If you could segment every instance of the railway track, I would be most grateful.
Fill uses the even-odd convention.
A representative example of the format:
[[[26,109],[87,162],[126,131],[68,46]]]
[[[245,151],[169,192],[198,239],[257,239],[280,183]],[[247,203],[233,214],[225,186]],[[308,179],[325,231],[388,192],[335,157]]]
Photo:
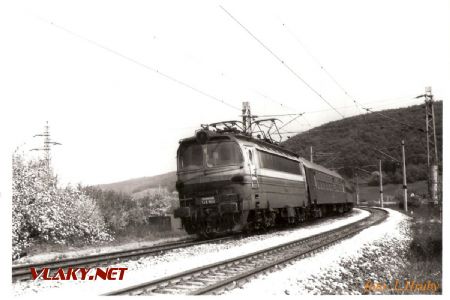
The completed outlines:
[[[224,291],[232,289],[243,284],[252,278],[275,269],[280,268],[284,265],[291,262],[311,255],[316,252],[337,242],[353,235],[367,228],[383,221],[387,216],[387,212],[383,210],[374,208],[367,208],[371,213],[369,216],[359,221],[322,233],[245,255],[186,271],[159,279],[111,292],[104,295],[142,295],[175,294],[201,295],[206,294],[219,294]]]
[[[39,269],[46,267],[51,269],[50,271],[61,268],[65,269],[69,267],[98,267],[105,266],[112,263],[116,263],[120,260],[124,261],[143,256],[150,255],[161,254],[164,252],[179,248],[186,248],[192,246],[208,243],[220,242],[222,241],[239,238],[246,235],[235,235],[206,240],[192,239],[152,246],[145,247],[134,249],[117,251],[92,255],[76,258],[67,258],[37,263],[22,264],[18,265],[13,265],[12,270],[12,282],[30,280],[31,276],[30,268],[33,267]]]
[[[134,249],[117,251],[92,255],[76,258],[69,258],[38,263],[25,264],[17,265],[13,265],[12,270],[12,280],[15,281],[27,280],[31,279],[30,267],[34,267],[39,269],[45,267],[50,268],[50,270],[55,270],[60,268],[77,267],[97,267],[120,260],[127,260],[142,256],[160,254],[167,251],[180,248],[184,248],[201,244],[218,242],[231,239],[232,237],[228,236],[210,240],[204,240],[192,239],[145,247]]]

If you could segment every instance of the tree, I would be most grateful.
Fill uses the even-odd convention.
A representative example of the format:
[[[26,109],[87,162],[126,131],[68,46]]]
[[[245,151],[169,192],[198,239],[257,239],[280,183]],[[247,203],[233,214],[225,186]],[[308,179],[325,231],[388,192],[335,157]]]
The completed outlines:
[[[371,175],[369,180],[368,183],[369,186],[378,186],[380,183],[380,179],[379,172],[377,171],[373,171]],[[383,180],[383,185],[387,184],[386,180],[388,177],[386,173],[382,172]]]
[[[111,240],[112,238],[106,227],[104,220],[93,200],[79,189],[68,186],[64,188],[58,188],[56,177],[47,167],[44,160],[25,160],[24,155],[17,152],[13,153],[12,208],[12,237],[13,259],[26,255],[27,248],[36,243],[43,242],[61,244],[70,244],[76,242],[87,244],[95,242]]]
[[[406,169],[407,171],[407,182],[410,183],[415,182],[421,180],[426,180],[427,178],[427,173],[426,164],[414,165],[410,164],[412,165],[407,165]]]

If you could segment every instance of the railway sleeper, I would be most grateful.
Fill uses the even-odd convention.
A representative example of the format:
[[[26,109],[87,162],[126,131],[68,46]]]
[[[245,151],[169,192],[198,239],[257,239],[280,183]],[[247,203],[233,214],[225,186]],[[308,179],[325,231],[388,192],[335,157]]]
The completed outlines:
[[[269,264],[271,269],[276,270],[296,260],[306,257],[323,250],[345,238],[354,234],[367,227],[367,225],[374,225],[379,222],[373,222],[374,216],[370,220],[360,221],[341,230],[334,230],[331,232],[321,234],[312,238],[307,239],[300,243],[296,243],[299,247],[281,247],[289,250],[281,254],[282,250],[274,251],[269,257],[257,255],[247,259],[251,261],[256,258],[255,267],[251,268],[244,267],[243,261],[237,261],[234,265],[228,261],[225,269],[217,273],[208,273],[206,278],[195,278],[193,285],[188,282],[180,282],[179,285],[167,287],[163,293],[167,293],[167,291],[173,291],[177,294],[184,292],[193,292],[192,288],[198,286],[204,281],[214,283],[221,281],[228,281],[233,280],[233,272],[250,273],[255,270],[259,274],[264,273],[265,265]],[[249,276],[255,276],[255,274],[249,274]],[[245,265],[249,264],[246,261]]]

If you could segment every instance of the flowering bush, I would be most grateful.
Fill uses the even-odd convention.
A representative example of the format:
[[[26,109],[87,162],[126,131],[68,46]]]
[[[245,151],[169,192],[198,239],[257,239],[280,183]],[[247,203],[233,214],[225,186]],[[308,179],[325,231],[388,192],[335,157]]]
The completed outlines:
[[[96,206],[95,201],[78,188],[68,186],[64,188],[57,188],[57,179],[47,166],[44,160],[27,160],[21,155],[16,152],[13,156],[12,223],[12,237],[13,259],[20,257],[31,244],[38,242],[44,242],[62,244],[69,244],[75,242],[81,242],[87,244],[95,242],[111,240],[112,238],[108,231],[103,218]]]

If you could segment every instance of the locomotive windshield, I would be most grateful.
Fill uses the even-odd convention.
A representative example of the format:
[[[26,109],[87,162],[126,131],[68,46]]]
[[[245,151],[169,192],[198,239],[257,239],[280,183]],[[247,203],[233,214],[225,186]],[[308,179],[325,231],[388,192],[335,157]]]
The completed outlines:
[[[182,145],[180,150],[179,165],[180,169],[187,170],[192,170],[201,168],[203,165],[203,150],[201,145],[194,143],[192,144]]]
[[[202,169],[205,160],[207,168],[230,165],[240,165],[243,160],[240,149],[237,143],[230,141],[212,141],[206,145],[206,156],[205,158],[202,146],[196,143],[191,143],[182,145],[179,154],[179,168],[182,170],[189,170]]]
[[[243,161],[240,149],[237,143],[229,141],[222,141],[220,142],[212,142],[207,145],[207,167],[212,167],[228,165],[239,165]]]

